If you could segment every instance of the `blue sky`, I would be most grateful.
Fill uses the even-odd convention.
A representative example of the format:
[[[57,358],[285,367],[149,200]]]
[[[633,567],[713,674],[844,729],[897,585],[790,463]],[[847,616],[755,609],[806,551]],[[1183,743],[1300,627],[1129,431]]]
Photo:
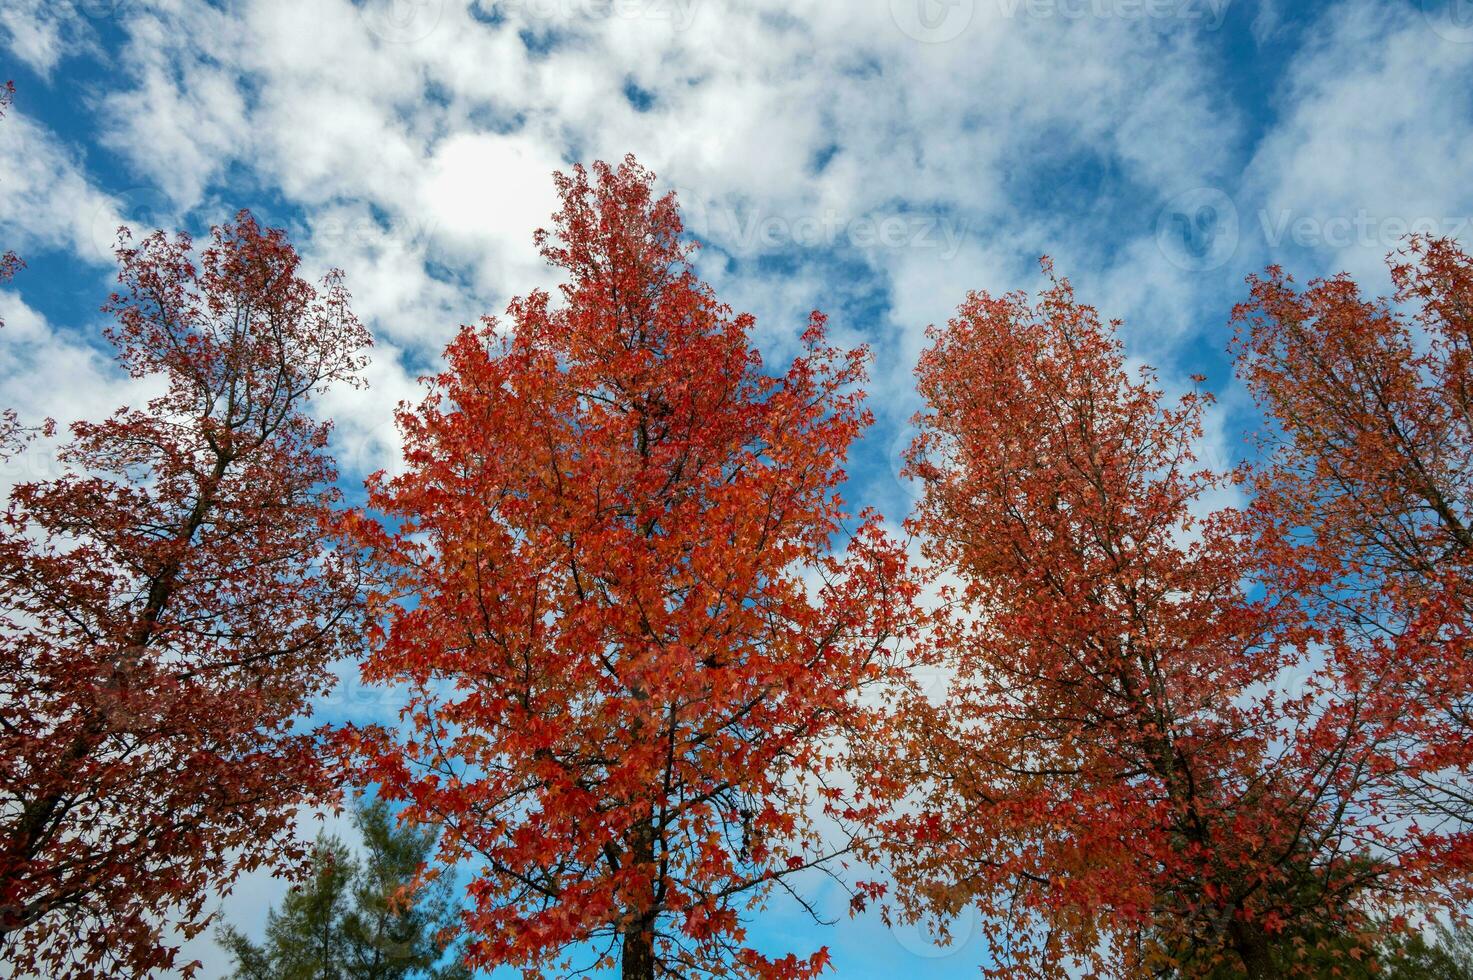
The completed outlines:
[[[397,459],[390,415],[457,326],[548,280],[529,239],[554,206],[550,172],[572,161],[635,154],[681,196],[691,231],[705,241],[699,268],[727,302],[758,315],[758,341],[771,362],[790,356],[809,309],[827,311],[840,338],[873,345],[876,427],[854,454],[849,497],[899,520],[911,502],[894,462],[915,405],[910,374],[927,324],[945,319],[969,289],[1035,288],[1044,252],[1106,316],[1120,317],[1131,358],[1157,366],[1170,390],[1201,372],[1221,399],[1203,449],[1211,460],[1239,457],[1252,415],[1224,357],[1229,312],[1246,274],[1278,261],[1301,279],[1345,269],[1379,292],[1386,284],[1383,259],[1408,229],[1473,238],[1473,2],[1469,0],[828,0],[293,0],[5,0],[0,7],[0,76],[17,82],[16,110],[0,127],[0,245],[21,251],[30,267],[0,294],[0,401],[29,417],[92,418],[148,392],[109,364],[98,311],[113,273],[108,246],[119,223],[202,229],[242,207],[289,229],[313,271],[340,266],[377,341],[368,390],[325,397],[348,483]],[[773,949],[831,946],[840,977],[973,976],[984,953],[976,938],[942,957],[915,931],[892,932],[872,917],[821,930],[778,908],[756,930]],[[251,878],[224,901],[227,916],[256,928],[281,885]],[[323,716],[384,712],[393,706],[348,679]],[[45,449],[2,475],[5,483],[46,472]],[[192,949],[218,975],[218,954],[199,942]]]

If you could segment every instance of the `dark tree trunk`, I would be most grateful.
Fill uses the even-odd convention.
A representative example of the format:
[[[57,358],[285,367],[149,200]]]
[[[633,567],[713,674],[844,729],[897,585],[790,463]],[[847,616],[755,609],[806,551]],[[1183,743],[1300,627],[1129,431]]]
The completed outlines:
[[[1229,933],[1233,950],[1237,953],[1243,964],[1246,977],[1250,980],[1269,980],[1274,976],[1271,953],[1267,935],[1259,927],[1234,919]]]
[[[659,873],[654,860],[656,828],[647,820],[635,825],[631,830],[626,852],[627,868],[639,868],[650,876],[647,893],[631,895],[631,906],[628,910],[622,940],[622,980],[654,980],[656,973],[654,943],[654,927],[658,917],[658,904],[660,900]]]
[[[653,938],[653,929],[651,923],[645,922],[631,928],[624,933],[622,949],[622,980],[655,980],[655,970]]]

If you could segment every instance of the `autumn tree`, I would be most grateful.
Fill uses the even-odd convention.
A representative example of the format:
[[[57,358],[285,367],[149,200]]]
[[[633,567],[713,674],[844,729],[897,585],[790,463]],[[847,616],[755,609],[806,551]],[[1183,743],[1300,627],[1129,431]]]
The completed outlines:
[[[1389,262],[1395,293],[1389,298],[1366,299],[1347,275],[1311,282],[1302,292],[1278,266],[1250,280],[1251,298],[1234,310],[1238,371],[1271,421],[1263,433],[1265,463],[1255,478],[1256,515],[1276,547],[1275,587],[1307,596],[1318,623],[1356,651],[1389,699],[1406,714],[1397,735],[1399,755],[1415,761],[1403,790],[1409,817],[1456,834],[1473,828],[1473,787],[1466,778],[1473,761],[1473,664],[1468,655],[1473,619],[1473,261],[1451,240],[1414,237]],[[1398,650],[1394,665],[1383,655],[1388,646]]]
[[[320,835],[312,851],[310,876],[289,893],[279,909],[269,912],[264,943],[258,945],[232,926],[221,931],[220,943],[230,952],[236,966],[231,980],[469,980],[470,973],[458,960],[458,950],[446,948],[439,938],[455,924],[458,906],[454,880],[446,876],[420,888],[417,879],[437,846],[434,830],[401,826],[384,800],[357,803],[352,816],[363,842],[360,856],[336,835]]]
[[[262,229],[244,211],[197,255],[188,235],[152,234],[135,246],[119,239],[119,288],[105,308],[116,320],[106,333],[129,375],[157,383],[161,395],[99,421],[76,422],[59,458],[65,475],[15,487],[5,513],[0,557],[0,952],[16,975],[129,977],[176,964],[170,934],[189,938],[205,926],[208,894],[239,871],[300,855],[291,830],[299,806],[332,795],[312,736],[294,725],[312,698],[330,686],[329,662],[359,648],[360,606],[353,560],[329,545],[337,499],[326,425],[304,412],[314,391],[355,378],[368,337],[352,314],[340,274],[329,274],[319,289],[298,276],[298,258],[280,231]]]
[[[767,374],[751,341],[753,318],[732,313],[695,277],[673,197],[654,198],[651,175],[631,160],[556,177],[562,200],[553,231],[537,234],[542,254],[565,278],[560,305],[540,290],[510,303],[506,325],[489,319],[458,334],[424,404],[400,412],[406,472],[371,482],[370,504],[388,518],[388,529],[364,533],[387,595],[414,599],[384,607],[383,631],[363,667],[367,681],[411,686],[407,738],[376,729],[352,733],[361,779],[374,782],[414,820],[443,826],[443,861],[473,866],[466,951],[472,966],[514,965],[533,977],[583,954],[628,976],[811,976],[824,968],[828,952],[768,957],[747,944],[741,915],[779,889],[801,899],[792,878],[831,864],[847,844],[823,837],[819,809],[840,818],[861,804],[833,774],[836,735],[865,721],[855,690],[891,669],[889,643],[904,634],[912,592],[904,559],[870,514],[850,522],[838,494],[846,448],[869,418],[860,405],[865,353],[827,347],[817,313],[801,336],[801,352],[781,374]]]
[[[1322,969],[1327,954],[1363,959],[1375,950],[1377,921],[1454,900],[1455,854],[1434,831],[1407,828],[1397,792],[1402,778],[1436,763],[1397,756],[1398,708],[1346,636],[1320,627],[1298,594],[1264,587],[1282,546],[1242,510],[1210,506],[1241,474],[1212,471],[1194,458],[1209,397],[1196,390],[1169,402],[1148,369],[1131,376],[1114,325],[1077,301],[1067,281],[1052,279],[1035,304],[1024,294],[971,295],[921,358],[917,377],[926,405],[908,465],[926,487],[913,522],[931,562],[958,578],[938,642],[949,670],[944,688],[907,706],[901,750],[881,742],[871,760],[906,805],[884,822],[899,891],[898,915],[946,917],[971,904],[980,909],[998,974],[1055,976],[1070,965],[1118,975],[1276,976]],[[1378,651],[1386,664],[1405,646],[1398,640]]]

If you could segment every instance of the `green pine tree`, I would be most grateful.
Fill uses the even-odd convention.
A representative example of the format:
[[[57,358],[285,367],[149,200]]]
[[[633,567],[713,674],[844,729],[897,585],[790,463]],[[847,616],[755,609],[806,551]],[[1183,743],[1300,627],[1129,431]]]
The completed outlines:
[[[1450,927],[1439,923],[1434,930],[1434,937],[1430,942],[1421,934],[1401,942],[1387,959],[1387,969],[1381,973],[1383,980],[1473,980],[1473,930],[1466,926]]]
[[[393,901],[396,893],[409,882],[434,849],[437,834],[399,825],[384,802],[358,805],[353,818],[365,841],[361,860],[337,836],[320,836],[312,856],[312,876],[288,895],[280,908],[269,913],[264,944],[256,945],[234,927],[223,927],[218,940],[236,962],[232,980],[469,980],[471,975],[453,951],[440,948],[436,934],[456,921],[455,890],[452,881],[440,880],[420,890],[406,903]]]

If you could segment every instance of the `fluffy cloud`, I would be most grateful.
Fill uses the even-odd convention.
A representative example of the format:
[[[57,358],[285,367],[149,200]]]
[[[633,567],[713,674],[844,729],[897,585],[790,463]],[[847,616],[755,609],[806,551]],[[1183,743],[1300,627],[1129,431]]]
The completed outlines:
[[[29,306],[14,291],[0,290],[0,375],[0,405],[14,409],[23,425],[37,426],[48,417],[58,423],[56,438],[38,438],[0,470],[0,492],[6,492],[19,481],[51,479],[61,473],[54,453],[72,421],[103,418],[124,404],[138,405],[162,391],[152,380],[134,380],[122,372],[103,352],[79,340],[74,332],[58,329],[42,313]]]
[[[97,189],[88,179],[79,150],[66,145],[40,123],[12,107],[0,127],[0,233],[7,249],[65,249],[88,263],[112,261],[109,250],[117,227],[124,222],[122,201]]]
[[[0,37],[13,54],[39,75],[48,76],[64,56],[83,50],[94,51],[90,32],[80,14],[107,5],[110,0],[94,0],[78,5],[67,3],[53,3],[46,0],[10,0],[0,11]]]
[[[1473,167],[1473,92],[1465,83],[1473,66],[1473,32],[1456,33],[1437,17],[1405,4],[1345,4],[1319,22],[1290,71],[1282,96],[1283,118],[1262,143],[1253,163],[1250,194],[1261,194],[1262,209],[1254,216],[1254,230],[1268,250],[1301,249],[1320,274],[1343,269],[1379,283],[1385,279],[1383,259],[1410,229],[1452,235],[1473,242],[1473,192],[1465,176]]]
[[[1028,162],[1040,154],[1102,160],[1139,184],[1166,192],[1203,181],[1234,137],[1234,123],[1200,66],[1200,40],[1175,20],[1119,16],[1082,19],[1048,15],[1035,5],[975,5],[962,33],[947,44],[926,44],[906,34],[889,6],[612,0],[519,0],[470,8],[436,1],[355,7],[341,0],[240,0],[225,14],[167,2],[129,15],[125,62],[135,83],[105,98],[110,144],[187,208],[233,163],[309,210],[342,201],[365,201],[394,222],[432,226],[476,287],[501,297],[527,250],[524,234],[548,196],[545,171],[565,160],[636,152],[669,182],[731,214],[773,216],[791,223],[834,214],[841,227],[866,215],[920,207],[961,213],[977,224],[1019,219],[1013,188],[1036,192]],[[870,255],[879,271],[902,259],[894,249]],[[744,247],[730,231],[736,220],[713,229],[725,244]],[[1043,213],[1024,223],[1067,223],[1069,216]]]

